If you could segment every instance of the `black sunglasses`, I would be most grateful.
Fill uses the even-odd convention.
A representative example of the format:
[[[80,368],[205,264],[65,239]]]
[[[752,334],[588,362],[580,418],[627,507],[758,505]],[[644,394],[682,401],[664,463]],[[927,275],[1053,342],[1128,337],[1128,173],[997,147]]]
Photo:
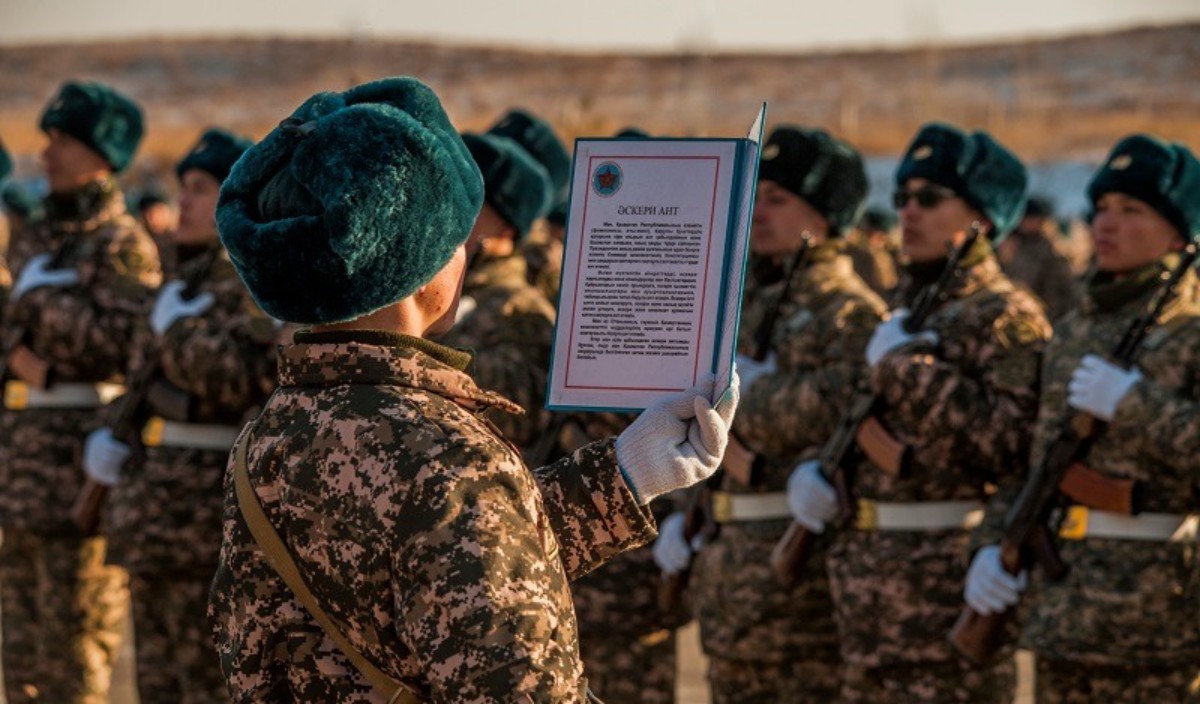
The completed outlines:
[[[915,190],[903,188],[894,191],[892,201],[896,210],[901,210],[907,205],[910,199],[915,198],[919,206],[923,208],[933,208],[948,199],[956,197],[955,193],[949,189],[927,184]]]

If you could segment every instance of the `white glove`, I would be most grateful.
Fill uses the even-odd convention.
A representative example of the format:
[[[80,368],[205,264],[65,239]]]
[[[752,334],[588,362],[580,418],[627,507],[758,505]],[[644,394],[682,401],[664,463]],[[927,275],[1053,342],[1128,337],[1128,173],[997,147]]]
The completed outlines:
[[[1095,355],[1089,354],[1083,357],[1080,366],[1075,369],[1068,387],[1068,405],[1089,413],[1102,421],[1111,421],[1120,401],[1143,376],[1137,368],[1126,370]]]
[[[745,355],[736,355],[736,367],[742,386],[747,389],[760,377],[777,371],[777,359],[774,352],[770,352],[764,360],[759,361]]]
[[[114,486],[118,483],[123,465],[130,458],[132,451],[128,445],[114,438],[110,429],[101,428],[91,432],[86,438],[83,456],[83,468],[90,479],[99,484],[110,487]]]
[[[684,534],[685,515],[681,512],[676,512],[665,518],[659,528],[659,535],[652,548],[652,554],[655,562],[664,573],[671,574],[679,573],[689,566],[692,555],[692,550],[687,541]]]
[[[866,348],[866,359],[871,367],[876,366],[883,357],[896,348],[917,341],[922,341],[934,345],[938,345],[939,337],[935,332],[928,330],[913,334],[906,332],[902,325],[909,315],[909,310],[901,308],[894,311],[890,314],[889,318],[877,326]]]
[[[715,379],[713,374],[706,375],[699,384],[685,391],[661,399],[643,411],[634,422],[617,437],[615,445],[617,459],[630,487],[643,505],[660,495],[695,484],[713,474],[719,466],[725,451],[730,426],[738,401],[738,376],[735,371],[731,386],[722,395],[715,407],[710,403]]]
[[[51,259],[50,254],[39,254],[30,259],[21,271],[11,293],[11,301],[16,301],[29,291],[41,287],[49,286],[54,287],[64,287],[79,283],[79,274],[74,268],[56,269],[48,269]]]
[[[823,533],[826,523],[833,520],[838,514],[837,493],[820,473],[820,463],[816,460],[809,460],[798,465],[789,476],[787,484],[787,502],[793,518],[811,532],[818,534]]]
[[[177,280],[164,284],[161,288],[150,317],[150,326],[157,335],[162,335],[179,319],[201,315],[213,305],[215,301],[213,294],[209,292],[202,293],[189,300],[185,300],[182,295],[186,285],[183,281]]]
[[[1001,565],[1000,546],[990,545],[980,549],[973,559],[967,574],[964,598],[968,606],[981,615],[1000,613],[1019,602],[1021,592],[1026,589],[1028,582],[1028,573],[1024,570],[1017,576],[1012,575]]]

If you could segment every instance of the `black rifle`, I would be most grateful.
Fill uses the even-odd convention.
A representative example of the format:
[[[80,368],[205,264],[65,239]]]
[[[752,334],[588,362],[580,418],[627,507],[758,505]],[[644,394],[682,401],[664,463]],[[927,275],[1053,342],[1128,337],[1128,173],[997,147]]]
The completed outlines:
[[[1048,580],[1058,580],[1065,576],[1069,568],[1062,561],[1055,543],[1060,510],[1067,492],[1064,484],[1074,468],[1082,465],[1091,449],[1107,428],[1107,423],[1087,413],[1076,411],[1068,416],[1025,483],[1005,517],[1004,532],[1000,545],[1000,560],[1006,571],[1015,576],[1035,561],[1042,566]],[[1172,271],[1163,273],[1164,281],[1144,313],[1134,320],[1110,355],[1111,361],[1126,370],[1133,366],[1148,333],[1156,324],[1165,307],[1174,297],[1175,290],[1197,259],[1198,247],[1193,243],[1186,247],[1177,266]],[[966,606],[949,635],[950,643],[965,657],[978,664],[986,663],[1001,646],[1009,610],[985,616]],[[1128,500],[1128,512],[1136,511],[1135,501]]]
[[[857,517],[857,503],[853,492],[855,468],[864,454],[884,471],[897,476],[905,475],[911,460],[911,449],[895,441],[876,417],[882,410],[882,398],[868,389],[857,393],[833,434],[824,446],[819,457],[821,475],[836,489],[839,506],[839,519],[842,525],[852,525]],[[920,293],[903,325],[905,332],[915,334],[924,329],[927,318],[952,295],[954,285],[961,275],[960,267],[962,260],[983,234],[983,225],[976,221],[970,228],[964,241],[952,250],[938,280]],[[802,524],[793,521],[772,551],[770,561],[777,578],[785,585],[791,585],[798,579],[817,539]]]

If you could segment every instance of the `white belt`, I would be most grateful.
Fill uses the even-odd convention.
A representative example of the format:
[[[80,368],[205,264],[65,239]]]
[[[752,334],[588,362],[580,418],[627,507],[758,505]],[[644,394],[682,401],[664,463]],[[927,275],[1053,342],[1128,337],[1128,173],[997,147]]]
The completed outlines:
[[[42,408],[95,408],[107,404],[123,392],[125,388],[121,384],[101,383],[94,384],[82,383],[65,383],[55,384],[44,390],[33,387],[22,381],[12,380],[5,383],[4,396],[4,406],[10,410],[18,410]]]
[[[142,429],[142,443],[148,447],[171,447],[227,451],[232,448],[241,429],[237,427],[208,424],[183,423],[165,420],[159,417],[152,417]]]
[[[961,529],[969,529],[978,525],[983,519],[983,506],[979,502],[965,501],[891,503],[860,499],[858,505],[856,528],[862,531],[915,531]]]
[[[1200,524],[1200,516],[1193,514],[1188,515],[1155,513],[1143,513],[1136,515],[1128,515],[1093,509],[1078,505],[1071,505],[1058,533],[1065,539],[1082,540],[1088,537],[1161,542],[1195,542]]]
[[[712,494],[713,520],[718,523],[772,520],[791,517],[785,492],[739,494],[721,491],[717,491]]]

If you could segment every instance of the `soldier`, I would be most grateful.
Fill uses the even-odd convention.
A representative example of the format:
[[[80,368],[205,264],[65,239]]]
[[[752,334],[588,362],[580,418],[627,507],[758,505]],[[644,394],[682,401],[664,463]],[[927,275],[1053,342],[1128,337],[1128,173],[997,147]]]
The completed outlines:
[[[13,169],[11,158],[4,146],[0,140],[0,197],[2,202],[5,217],[0,224],[0,234],[3,240],[0,250],[0,310],[2,310],[12,286],[12,277],[7,262],[7,254],[11,233],[19,228],[19,224],[10,213],[7,196],[10,188],[13,184],[6,184],[7,179],[11,176]]]
[[[524,413],[515,415],[496,408],[488,417],[525,453],[529,452],[548,424],[548,413],[543,409],[554,330],[555,308],[526,278],[525,260],[517,250],[534,222],[549,206],[550,192],[546,171],[513,140],[489,134],[466,134],[462,137],[484,178],[484,204],[467,243],[468,266],[459,321],[441,341],[446,345],[486,353],[475,358],[474,377],[482,387],[497,391],[520,406]]]
[[[886,300],[890,297],[898,285],[897,256],[894,233],[898,220],[894,213],[878,208],[869,208],[863,215],[856,227],[848,236],[848,253],[854,264],[854,270],[870,288]]]
[[[1036,698],[1039,703],[1102,702],[1181,702],[1200,686],[1200,572],[1196,555],[1197,490],[1200,485],[1196,429],[1200,422],[1200,366],[1195,355],[1200,343],[1200,305],[1194,272],[1189,272],[1147,338],[1133,368],[1123,369],[1104,358],[1146,308],[1168,270],[1177,267],[1182,246],[1200,237],[1200,162],[1186,147],[1139,134],[1119,141],[1087,187],[1097,265],[1080,306],[1059,321],[1043,362],[1039,413],[1032,448],[1032,464],[1036,466],[1066,418],[1080,410],[1108,424],[1086,457],[1086,466],[1108,478],[1137,482],[1135,516],[1087,508],[1070,498],[1058,547],[1069,572],[1061,581],[1047,581],[1035,570],[1020,641],[1037,656]],[[1015,603],[1027,577],[998,572],[998,549],[993,544],[975,553],[966,589],[966,600],[978,613],[996,613]],[[1000,500],[990,507],[984,544],[998,537],[995,528],[1008,503]]]
[[[1046,198],[1031,197],[1018,227],[1009,238],[999,245],[996,255],[1006,276],[1032,293],[1044,304],[1047,316],[1053,322],[1077,305],[1080,293],[1069,259],[1057,248],[1058,225],[1054,219],[1053,206]]]
[[[160,277],[153,243],[128,212],[114,175],[128,165],[142,135],[142,113],[131,100],[102,84],[67,82],[42,115],[40,125],[49,141],[42,155],[51,192],[45,202],[46,217],[13,237],[11,262],[18,275],[5,314],[6,409],[0,416],[0,520],[4,533],[0,559],[5,689],[8,702],[107,702],[111,663],[122,637],[126,607],[125,574],[118,568],[105,565],[105,538],[83,535],[74,524],[69,509],[84,480],[79,465],[84,437],[96,425],[98,408],[118,391],[133,332]]]
[[[526,261],[527,280],[546,296],[551,303],[557,302],[559,281],[561,276],[563,229],[565,225],[572,159],[570,154],[547,122],[524,110],[512,109],[489,129],[489,133],[514,140],[546,170],[551,189],[551,207],[545,218],[537,220],[518,248],[521,255]]]
[[[28,189],[15,182],[8,182],[0,192],[0,203],[2,203],[4,213],[8,220],[10,234],[25,228],[27,222],[40,219],[44,214],[41,201],[32,195]],[[5,240],[3,249],[6,253],[9,243]]]
[[[935,307],[925,331],[911,335],[903,327],[906,310],[896,310],[873,333],[866,353],[872,389],[880,395],[881,412],[876,416],[898,441],[912,450],[911,468],[896,477],[865,460],[852,470],[858,502],[858,524],[834,535],[827,559],[842,653],[848,665],[842,700],[852,702],[1009,702],[1014,694],[1015,669],[1010,652],[993,668],[973,671],[957,658],[945,639],[960,610],[969,525],[978,519],[991,484],[1019,473],[1025,462],[1036,398],[1038,356],[1051,331],[1038,303],[1003,277],[988,240],[998,241],[1015,226],[1023,207],[1027,173],[1020,161],[986,134],[934,123],[921,128],[897,169],[894,201],[900,215],[910,288],[900,293],[908,306],[943,271],[949,247],[963,242],[972,223],[981,222],[987,231],[966,254],[946,299]],[[797,522],[819,534],[838,512],[835,496],[813,461],[800,464],[789,483],[789,502]]]
[[[763,149],[751,237],[756,277],[744,296],[738,363],[745,395],[734,425],[723,478],[712,498],[711,517],[721,527],[716,539],[704,545],[696,558],[694,598],[714,703],[829,702],[838,696],[840,663],[828,583],[820,564],[797,585],[782,586],[770,571],[768,555],[789,524],[785,492],[788,476],[802,451],[823,442],[832,432],[843,402],[863,374],[859,360],[872,330],[887,308],[855,273],[842,236],[858,218],[868,187],[861,157],[852,147],[820,130],[783,126],[773,131]],[[677,571],[687,564],[689,553],[680,515],[666,521],[656,551],[666,572]]]
[[[424,339],[452,325],[465,264],[465,244],[484,198],[479,170],[431,90],[411,78],[393,78],[335,93],[316,94],[239,161],[221,191],[218,227],[237,269],[261,307],[275,318],[314,325],[280,351],[279,388],[236,446],[227,488],[224,541],[210,608],[222,664],[235,702],[298,701],[378,702],[400,686],[428,702],[586,701],[567,579],[654,535],[647,504],[654,497],[704,478],[718,466],[737,393],[731,386],[714,409],[706,399],[712,380],[654,405],[614,441],[594,443],[553,465],[531,472],[480,411],[516,405],[477,386],[464,372],[470,356]]]
[[[106,524],[110,543],[110,561],[128,570],[137,646],[137,679],[141,704],[229,701],[206,619],[208,589],[216,568],[221,536],[222,484],[227,456],[242,423],[261,405],[274,385],[274,324],[251,300],[218,239],[215,217],[219,188],[233,164],[251,142],[223,130],[209,129],[175,169],[180,182],[179,226],[171,235],[179,253],[182,279],[165,284],[147,321],[138,331],[127,377],[147,387],[118,401],[108,412],[109,426],[92,432],[85,445],[84,468],[93,482],[111,487]],[[126,414],[137,421],[136,452],[121,438],[115,438],[110,426]]]

